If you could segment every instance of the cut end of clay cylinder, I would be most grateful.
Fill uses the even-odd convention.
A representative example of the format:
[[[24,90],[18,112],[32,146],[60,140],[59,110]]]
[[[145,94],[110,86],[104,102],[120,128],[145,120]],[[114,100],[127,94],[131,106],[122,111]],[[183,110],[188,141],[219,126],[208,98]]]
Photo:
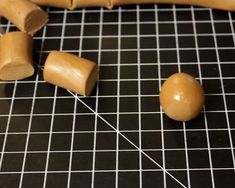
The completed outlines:
[[[18,65],[14,65],[13,64],[17,64],[19,63],[12,62],[8,64],[12,64],[12,65],[7,65],[0,70],[0,79],[3,80],[19,80],[32,76],[34,74],[34,70],[33,66],[28,64]]]
[[[45,81],[52,84],[63,88],[79,94],[85,96],[89,96],[93,89],[95,85],[98,78],[98,69],[97,64],[93,62],[83,58],[67,53],[56,51],[52,51],[48,56],[44,66],[43,76]]]
[[[48,22],[48,14],[41,9],[37,9],[37,10],[32,11],[27,17],[25,21],[25,26],[24,31],[31,35],[35,34],[38,31]]]

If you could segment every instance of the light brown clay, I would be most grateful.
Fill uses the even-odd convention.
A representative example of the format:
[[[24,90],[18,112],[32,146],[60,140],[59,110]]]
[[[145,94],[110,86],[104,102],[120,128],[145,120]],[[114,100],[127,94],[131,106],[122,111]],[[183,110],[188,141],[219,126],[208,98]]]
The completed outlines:
[[[42,28],[47,22],[48,20],[48,14],[44,11],[38,6],[31,2],[27,0],[0,0],[0,16],[4,17],[13,23],[22,31],[32,35]]]
[[[94,7],[103,7],[110,8],[112,7],[110,1],[111,0],[73,0],[72,3],[72,9],[79,8]]]
[[[120,5],[135,4],[144,4],[155,3],[174,4],[193,5],[204,7],[206,7],[218,9],[230,11],[234,11],[235,9],[235,1],[233,0],[111,0],[111,5],[114,6]]]
[[[45,63],[44,68],[43,76],[45,81],[47,81],[47,82],[72,91],[81,95],[87,96],[90,95],[90,94],[96,83],[98,75],[98,69],[97,64],[93,62],[83,58],[67,53],[56,51],[52,51],[48,56]]]
[[[203,106],[204,102],[204,92],[202,87],[198,81],[191,76],[187,74],[183,73],[176,73],[169,77],[163,84],[160,93],[160,103],[166,115],[171,118],[178,121],[187,121],[191,120],[197,116],[198,116]]]
[[[5,80],[18,80],[26,78],[32,76],[34,72],[34,68],[32,64],[32,45],[33,41],[31,36],[23,32],[16,31],[18,32],[10,32],[4,35],[0,38],[0,79]]]
[[[64,8],[70,9],[72,4],[72,0],[29,0],[36,4],[42,6],[47,6],[51,7]]]

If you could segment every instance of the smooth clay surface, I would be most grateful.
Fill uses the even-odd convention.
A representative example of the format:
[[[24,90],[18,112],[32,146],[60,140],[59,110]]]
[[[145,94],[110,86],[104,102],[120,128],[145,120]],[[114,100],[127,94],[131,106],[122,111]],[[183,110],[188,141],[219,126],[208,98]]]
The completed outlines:
[[[36,33],[39,30],[46,24],[48,20],[48,16],[47,12],[43,11],[40,7],[33,3],[27,0],[0,0],[0,16],[4,17],[16,25],[20,30],[29,34],[32,35]]]
[[[50,83],[69,90],[79,94],[82,95],[86,96],[90,95],[90,94],[96,83],[98,75],[98,69],[97,64],[93,62],[83,58],[67,53],[56,51],[52,51],[48,56],[44,66],[44,70],[43,74],[44,80]]]
[[[72,5],[72,0],[30,0],[34,3],[41,6],[47,6],[51,7],[64,8],[70,9]]]
[[[18,80],[26,78],[32,76],[34,72],[34,68],[32,64],[32,36],[29,35],[23,32],[9,32],[1,37],[0,40],[0,79],[5,80]]]
[[[191,120],[197,116],[198,116],[203,106],[204,102],[204,92],[202,87],[198,81],[196,79],[189,75],[184,73],[176,73],[171,76],[166,80],[162,86],[160,93],[160,103],[166,115],[171,118],[178,121],[187,121]]]

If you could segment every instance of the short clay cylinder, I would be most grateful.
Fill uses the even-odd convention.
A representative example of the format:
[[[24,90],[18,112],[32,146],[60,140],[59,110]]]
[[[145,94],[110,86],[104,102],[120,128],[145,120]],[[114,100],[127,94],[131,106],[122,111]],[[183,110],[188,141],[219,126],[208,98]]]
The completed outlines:
[[[72,4],[72,0],[29,0],[36,4],[42,6],[47,6],[51,7],[64,8],[70,9]]]
[[[18,31],[16,32],[10,32],[4,35],[0,38],[0,79],[5,80],[19,80],[32,76],[34,73],[34,68],[32,62],[32,45],[33,41],[31,36],[23,32]]]
[[[4,17],[13,23],[22,31],[32,35],[42,28],[47,22],[48,20],[48,16],[47,12],[43,11],[40,7],[33,3],[27,0],[0,0],[0,16]]]
[[[94,87],[96,83],[98,75],[98,69],[97,64],[89,60],[67,53],[56,51],[52,51],[48,56],[45,63],[44,68],[43,76],[45,81],[52,84],[69,90],[84,96],[89,96]]]
[[[72,5],[72,9],[80,8],[93,7],[103,7],[110,8],[112,7],[110,3],[110,0],[73,0]]]

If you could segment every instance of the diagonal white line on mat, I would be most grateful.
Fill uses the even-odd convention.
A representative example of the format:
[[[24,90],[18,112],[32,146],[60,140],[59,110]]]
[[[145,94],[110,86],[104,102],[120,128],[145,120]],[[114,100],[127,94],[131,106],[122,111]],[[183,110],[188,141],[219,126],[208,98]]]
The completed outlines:
[[[188,188],[176,178],[169,172],[164,168],[157,162],[153,159],[141,149],[129,139],[123,134],[112,125],[106,120],[98,113],[95,111],[88,105],[79,98],[79,97],[69,90],[66,90],[74,97],[85,106],[98,117],[104,122],[108,125],[121,136],[127,141],[140,152],[156,165],[164,172],[167,174],[174,180],[184,188]]]

